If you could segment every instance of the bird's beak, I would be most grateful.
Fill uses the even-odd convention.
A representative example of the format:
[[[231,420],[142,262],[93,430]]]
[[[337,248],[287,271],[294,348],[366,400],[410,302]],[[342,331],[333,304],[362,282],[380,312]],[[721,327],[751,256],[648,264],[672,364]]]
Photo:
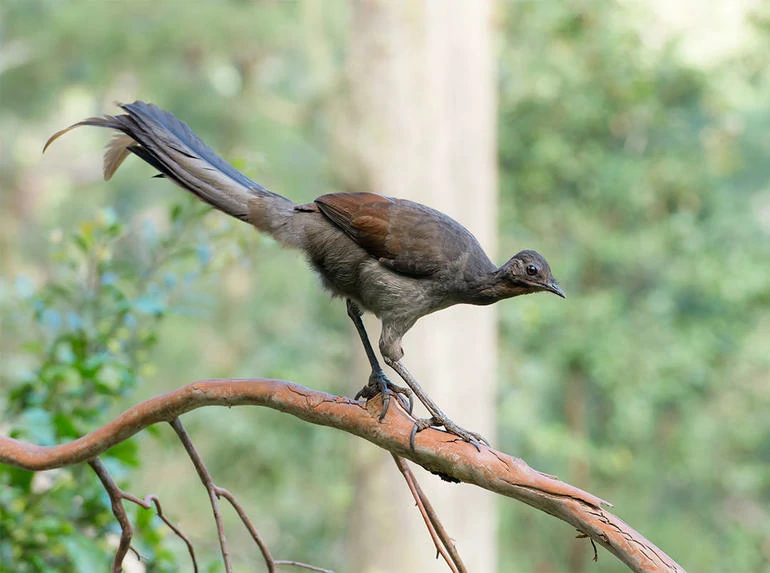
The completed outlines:
[[[566,295],[564,293],[555,281],[551,281],[553,282],[543,285],[546,290],[566,299]]]

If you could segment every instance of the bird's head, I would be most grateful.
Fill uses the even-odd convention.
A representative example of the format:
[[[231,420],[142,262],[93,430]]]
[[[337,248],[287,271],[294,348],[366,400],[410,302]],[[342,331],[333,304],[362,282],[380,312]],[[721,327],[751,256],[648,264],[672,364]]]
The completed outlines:
[[[545,291],[553,293],[563,298],[567,298],[557,283],[553,276],[549,265],[542,255],[532,250],[523,250],[512,257],[500,270],[506,282],[522,294],[532,293],[540,291]]]

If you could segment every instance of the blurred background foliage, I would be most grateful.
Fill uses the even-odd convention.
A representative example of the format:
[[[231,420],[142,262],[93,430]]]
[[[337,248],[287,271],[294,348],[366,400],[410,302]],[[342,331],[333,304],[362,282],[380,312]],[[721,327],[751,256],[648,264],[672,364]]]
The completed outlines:
[[[498,2],[500,258],[529,246],[545,253],[570,298],[563,305],[539,305],[536,297],[501,304],[499,447],[615,503],[619,514],[692,571],[757,571],[770,569],[770,387],[769,174],[770,10],[753,10],[735,51],[702,63],[684,59],[678,39],[659,41],[654,13],[642,3],[584,0]],[[112,100],[147,99],[175,112],[220,153],[266,186],[301,202],[337,188],[331,107],[344,89],[344,63],[349,7],[345,1],[134,3],[31,0],[0,3],[0,432],[40,443],[57,443],[93,428],[130,404],[203,377],[275,376],[340,394],[349,390],[350,328],[338,301],[330,303],[298,256],[219,214],[207,215],[168,183],[150,180],[151,171],[132,160],[108,186],[101,181],[99,153],[107,134],[85,129],[63,138],[41,159],[42,144],[52,132],[83,117],[113,112]],[[345,571],[346,515],[352,499],[349,437],[265,410],[208,408],[184,418],[218,483],[237,493],[276,555]],[[58,470],[40,476],[0,466],[0,570],[101,570],[117,530],[95,477],[85,468]],[[124,486],[137,495],[160,494],[167,514],[192,536],[204,562],[217,566],[216,545],[205,495],[171,431],[162,427],[111,451],[105,460]],[[500,500],[500,569],[507,571],[582,571],[592,554],[563,524],[512,502]],[[153,571],[186,568],[185,548],[144,512],[137,546]],[[258,554],[231,514],[227,532],[240,570],[251,570]],[[601,555],[594,571],[617,571],[615,559]]]

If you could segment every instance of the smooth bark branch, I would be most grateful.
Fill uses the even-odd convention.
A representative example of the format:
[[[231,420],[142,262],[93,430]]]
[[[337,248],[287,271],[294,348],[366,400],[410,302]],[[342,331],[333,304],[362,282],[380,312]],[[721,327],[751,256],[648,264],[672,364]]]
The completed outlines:
[[[261,405],[291,414],[306,421],[339,429],[361,437],[395,454],[411,460],[425,468],[518,500],[550,514],[570,524],[610,551],[635,572],[684,571],[677,563],[640,534],[604,508],[609,503],[591,494],[531,468],[522,460],[482,446],[480,453],[470,444],[455,440],[453,436],[431,428],[418,433],[414,452],[409,448],[409,436],[414,421],[393,402],[385,419],[379,424],[380,401],[377,397],[365,405],[347,398],[316,391],[285,381],[265,379],[245,380],[207,380],[197,382],[138,404],[95,431],[74,441],[56,446],[39,446],[0,436],[0,462],[33,471],[45,470],[88,461],[147,427],[158,422],[170,422],[184,413],[205,406]]]

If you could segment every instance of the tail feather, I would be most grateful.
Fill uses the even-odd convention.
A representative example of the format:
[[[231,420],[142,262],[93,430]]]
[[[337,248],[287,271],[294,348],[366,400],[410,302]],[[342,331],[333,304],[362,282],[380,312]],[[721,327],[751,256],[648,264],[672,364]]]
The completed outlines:
[[[109,181],[125,159],[130,155],[130,147],[135,145],[135,141],[129,136],[123,133],[116,133],[108,145],[105,153],[104,162],[104,177],[106,181]]]
[[[261,203],[275,201],[283,207],[294,204],[279,195],[271,192],[250,179],[220,157],[196,136],[188,126],[170,113],[152,104],[138,101],[130,104],[120,104],[121,108],[128,113],[112,116],[92,117],[76,123],[52,135],[44,146],[43,152],[58,138],[76,127],[85,126],[94,126],[112,129],[119,131],[107,146],[104,161],[104,177],[108,181],[129,154],[133,153],[158,170],[164,176],[195,195],[203,201],[241,220],[248,221],[253,200],[259,198]]]

